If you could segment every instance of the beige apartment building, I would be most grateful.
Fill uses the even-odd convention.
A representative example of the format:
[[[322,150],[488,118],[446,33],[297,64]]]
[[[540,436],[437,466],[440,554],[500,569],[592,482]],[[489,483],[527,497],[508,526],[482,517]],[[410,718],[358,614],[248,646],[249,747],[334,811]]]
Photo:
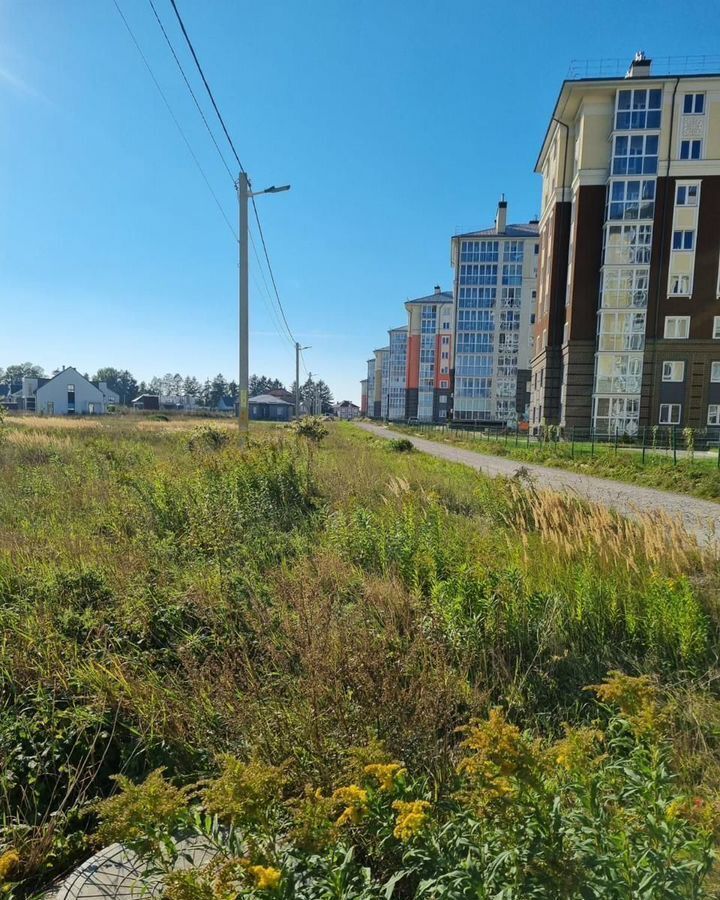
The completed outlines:
[[[659,74],[642,52],[637,54],[625,76],[566,80],[562,85],[535,168],[542,177],[538,301],[531,360],[530,423],[594,427],[599,430],[632,434],[645,425],[720,426],[720,74]]]

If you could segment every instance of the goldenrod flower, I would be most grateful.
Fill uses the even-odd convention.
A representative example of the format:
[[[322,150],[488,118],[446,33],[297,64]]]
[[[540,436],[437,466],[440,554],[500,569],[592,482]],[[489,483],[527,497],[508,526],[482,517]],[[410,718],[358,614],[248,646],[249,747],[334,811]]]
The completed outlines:
[[[19,864],[20,860],[18,853],[14,850],[8,850],[0,856],[0,883],[6,881]]]
[[[355,824],[359,824],[367,809],[368,795],[367,791],[355,785],[351,785],[343,788],[340,788],[333,793],[332,799],[336,805],[344,805],[346,807],[337,820],[335,825],[339,827],[348,823]]]
[[[404,842],[411,840],[425,825],[429,818],[427,811],[431,805],[428,801],[422,800],[409,801],[396,801],[391,805],[398,813],[393,833],[395,837]]]
[[[406,769],[398,763],[390,763],[388,764],[371,764],[364,767],[365,774],[375,778],[378,782],[381,791],[391,792],[395,786],[395,782],[406,774]]]
[[[255,879],[257,888],[261,890],[273,890],[277,888],[280,882],[283,873],[278,869],[271,867],[266,867],[259,865],[249,866],[248,871]]]

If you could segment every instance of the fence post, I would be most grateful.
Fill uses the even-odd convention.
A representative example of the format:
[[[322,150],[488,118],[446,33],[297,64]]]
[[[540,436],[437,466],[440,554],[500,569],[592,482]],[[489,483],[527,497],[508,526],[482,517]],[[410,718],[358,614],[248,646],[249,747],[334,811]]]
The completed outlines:
[[[516,448],[518,446],[519,434],[519,419],[516,423],[516,427],[515,444]]]
[[[575,453],[575,426],[572,426],[571,433],[571,458],[574,459]]]
[[[673,456],[673,465],[677,465],[677,441],[676,428],[674,425],[672,428],[672,434]]]
[[[615,430],[614,449],[615,455],[617,455],[618,445],[618,427],[616,424]]]
[[[528,427],[528,429],[526,439],[527,448],[529,449],[530,445],[530,427]]]
[[[646,453],[646,426],[643,426],[642,435],[642,464],[645,465]]]
[[[594,426],[591,426],[591,458],[594,457],[595,441],[595,430]]]
[[[718,449],[717,466],[720,470],[720,435],[719,433],[718,442]]]

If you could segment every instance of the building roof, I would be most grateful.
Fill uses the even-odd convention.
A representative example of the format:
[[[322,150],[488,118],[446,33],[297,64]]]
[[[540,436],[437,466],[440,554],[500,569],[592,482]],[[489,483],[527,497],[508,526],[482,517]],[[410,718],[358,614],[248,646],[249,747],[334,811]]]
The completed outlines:
[[[513,224],[507,225],[504,231],[499,232],[495,226],[489,228],[471,232],[454,235],[453,239],[461,238],[480,237],[528,238],[538,237],[539,231],[539,226],[538,222],[528,222],[530,223]]]
[[[95,390],[101,396],[103,396],[102,392],[99,387],[88,379],[72,366],[66,366],[49,378],[37,379],[38,382],[36,391],[36,395],[51,382],[62,375],[66,375],[67,373],[71,372]]]
[[[281,405],[285,405],[289,406],[294,405],[279,397],[269,394],[262,394],[250,398],[248,402],[251,403],[259,403]]]
[[[160,400],[160,394],[143,393],[130,402],[135,403],[146,398],[154,398]]]
[[[446,291],[434,292],[433,294],[422,297],[407,300],[404,305],[413,304],[444,303],[452,302],[453,297],[452,292]]]
[[[399,326],[394,328],[388,329],[389,333],[400,332],[407,332],[408,328],[407,324],[402,326]]]
[[[385,346],[385,347],[378,348],[373,351],[376,355],[379,353],[387,352],[391,351],[389,346]]]

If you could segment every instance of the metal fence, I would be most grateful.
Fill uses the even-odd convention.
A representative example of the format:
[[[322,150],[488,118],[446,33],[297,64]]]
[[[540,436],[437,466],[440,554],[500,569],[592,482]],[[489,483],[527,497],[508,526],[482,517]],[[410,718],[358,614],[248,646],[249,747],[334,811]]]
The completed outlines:
[[[436,435],[471,443],[504,445],[510,447],[540,448],[548,454],[570,458],[599,455],[616,454],[621,451],[635,454],[642,463],[660,456],[675,464],[682,460],[693,461],[698,454],[703,459],[711,458],[720,469],[720,427],[695,429],[672,426],[642,426],[635,435],[629,435],[618,430],[610,432],[589,427],[574,427],[563,429],[553,426],[546,426],[533,433],[528,429],[457,422],[446,424],[422,423],[398,422],[414,432],[431,436]]]

